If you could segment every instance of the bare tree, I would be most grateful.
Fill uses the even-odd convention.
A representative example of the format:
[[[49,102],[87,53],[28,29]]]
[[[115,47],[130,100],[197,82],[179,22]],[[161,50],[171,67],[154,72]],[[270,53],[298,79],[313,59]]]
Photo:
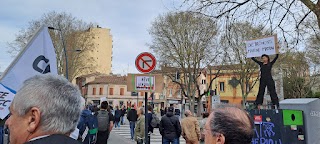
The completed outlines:
[[[250,59],[246,58],[246,50],[245,41],[248,40],[270,34],[263,29],[263,26],[259,26],[255,27],[248,22],[241,23],[234,23],[230,25],[227,29],[228,32],[223,35],[221,41],[221,46],[226,48],[228,52],[228,61],[229,65],[224,66],[233,73],[233,78],[228,83],[234,88],[240,85],[243,102],[243,107],[246,104],[248,95],[252,90],[257,83],[259,79],[259,69],[257,64]]]
[[[221,26],[227,26],[235,22],[242,21],[248,21],[254,25],[261,25],[271,31],[271,33],[278,33],[278,36],[280,36],[288,46],[292,44],[296,45],[298,42],[302,41],[312,33],[319,37],[319,33],[316,32],[320,27],[320,1],[308,0],[199,0],[195,1],[185,0],[185,4],[190,4],[192,11],[203,14],[212,18],[216,18]]]
[[[216,27],[216,22],[212,19],[198,14],[187,12],[172,12],[160,16],[153,22],[150,31],[152,38],[151,50],[155,52],[160,59],[161,65],[174,68],[176,72],[180,72],[181,74],[180,80],[176,80],[172,75],[173,71],[162,69],[164,74],[171,78],[172,81],[180,86],[183,96],[187,97],[190,103],[190,108],[192,112],[194,111],[195,101],[196,99],[200,100],[202,96],[208,93],[208,89],[203,93],[199,93],[199,84],[198,79],[201,73],[209,64],[221,62],[219,58],[224,51],[215,46],[215,38],[217,32]],[[212,83],[212,79],[210,83]]]
[[[63,44],[62,40],[60,36],[61,31],[62,35],[66,49],[66,51],[68,58],[68,71],[69,80],[72,81],[79,74],[89,70],[95,67],[94,59],[83,56],[85,55],[83,54],[93,49],[94,49],[93,37],[93,33],[90,33],[90,28],[93,28],[93,23],[87,23],[71,15],[64,12],[58,13],[53,11],[45,14],[39,19],[30,21],[28,27],[25,29],[21,29],[17,35],[14,41],[8,43],[10,50],[9,52],[14,56],[23,48],[25,47],[27,43],[34,34],[38,28],[39,28],[43,25],[59,29],[59,31],[50,30],[50,33],[57,56],[57,62],[58,70],[59,74],[65,75],[66,65],[66,60],[64,56]]]
[[[318,82],[316,77],[311,76],[311,74],[315,72],[310,69],[310,64],[306,55],[308,53],[304,52],[290,52],[286,54],[286,59],[282,59],[282,68],[284,72],[284,88],[285,98],[301,98],[310,97],[312,94],[312,87],[316,85]]]

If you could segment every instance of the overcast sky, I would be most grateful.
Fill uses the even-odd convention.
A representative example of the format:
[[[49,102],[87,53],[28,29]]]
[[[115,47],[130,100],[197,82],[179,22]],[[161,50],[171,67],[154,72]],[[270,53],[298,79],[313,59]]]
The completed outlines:
[[[129,72],[137,72],[134,65],[134,60],[138,54],[144,51],[150,51],[146,44],[151,42],[151,38],[147,31],[151,26],[151,22],[159,15],[179,8],[182,0],[155,0],[53,0],[2,0],[0,6],[0,72],[3,72],[8,66],[14,58],[8,53],[7,43],[13,41],[15,38],[15,34],[17,34],[21,28],[26,28],[29,21],[40,18],[43,14],[51,11],[64,12],[70,13],[74,16],[87,22],[94,22],[105,28],[110,28],[113,36],[113,56],[112,69],[113,73],[119,73],[123,74]]]

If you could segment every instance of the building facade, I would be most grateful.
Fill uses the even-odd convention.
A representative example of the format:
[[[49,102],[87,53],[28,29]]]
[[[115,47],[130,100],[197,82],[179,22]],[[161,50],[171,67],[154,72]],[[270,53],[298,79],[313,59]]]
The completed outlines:
[[[113,51],[112,53],[113,43],[112,36],[110,32],[111,30],[107,28],[102,28],[98,26],[97,27],[91,28],[85,33],[90,36],[90,38],[92,41],[92,46],[89,50],[83,51],[82,55],[84,59],[89,60],[82,66],[85,67],[90,67],[90,70],[82,71],[79,72],[76,77],[80,77],[80,76],[98,73],[109,75],[112,71],[112,57]],[[75,79],[73,81],[75,84]]]
[[[102,101],[108,101],[109,104],[113,106],[117,106],[122,107],[122,106],[131,107],[131,105],[134,105],[140,107],[144,105],[143,103],[144,99],[144,93],[137,93],[128,91],[126,81],[127,77],[126,76],[114,75],[109,75],[105,76],[98,76],[92,81],[85,84],[86,93],[84,95],[85,98],[88,103],[92,103],[99,106]]]

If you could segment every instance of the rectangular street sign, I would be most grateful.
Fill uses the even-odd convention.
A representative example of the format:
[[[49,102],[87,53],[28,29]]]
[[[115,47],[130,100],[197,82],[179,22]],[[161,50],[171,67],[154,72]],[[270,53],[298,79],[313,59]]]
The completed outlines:
[[[154,91],[155,89],[155,77],[153,76],[136,76],[136,79],[135,84],[136,90],[141,91],[139,90],[143,91],[147,91],[150,90],[150,89]]]

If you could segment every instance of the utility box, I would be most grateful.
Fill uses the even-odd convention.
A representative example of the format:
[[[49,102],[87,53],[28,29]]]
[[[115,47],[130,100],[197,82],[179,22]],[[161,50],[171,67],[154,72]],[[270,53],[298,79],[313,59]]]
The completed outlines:
[[[304,115],[304,119],[306,130],[306,140],[308,144],[320,144],[320,99],[314,98],[302,98],[300,99],[287,99],[280,102],[280,108],[285,109],[298,110],[302,110]]]
[[[254,121],[254,136],[251,144],[306,144],[305,137],[305,130],[303,114],[302,110],[283,110],[263,109],[259,110],[255,109],[249,111],[250,115]]]

